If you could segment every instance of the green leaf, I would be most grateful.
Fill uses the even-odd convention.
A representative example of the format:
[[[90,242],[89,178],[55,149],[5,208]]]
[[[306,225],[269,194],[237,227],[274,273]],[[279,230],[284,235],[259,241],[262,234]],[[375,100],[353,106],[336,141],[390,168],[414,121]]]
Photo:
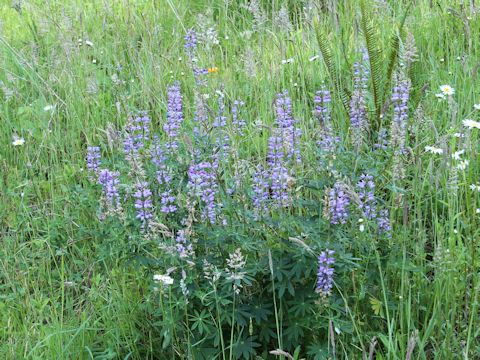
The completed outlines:
[[[379,316],[383,318],[384,317],[383,312],[383,302],[373,297],[371,297],[370,300],[371,308],[375,315]]]
[[[234,348],[234,352],[236,359],[238,359],[242,357],[247,360],[252,358],[252,356],[256,355],[256,350],[254,349],[260,347],[259,343],[255,342],[256,338],[256,336],[252,336],[250,337],[241,339],[235,344]]]

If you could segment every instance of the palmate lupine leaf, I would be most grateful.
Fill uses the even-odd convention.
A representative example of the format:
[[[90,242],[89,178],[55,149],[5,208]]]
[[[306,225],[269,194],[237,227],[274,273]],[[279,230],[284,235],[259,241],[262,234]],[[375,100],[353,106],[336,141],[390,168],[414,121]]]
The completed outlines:
[[[347,112],[349,108],[349,95],[347,91],[340,85],[339,77],[336,66],[333,60],[333,56],[330,48],[328,38],[326,32],[321,28],[321,24],[316,18],[314,24],[317,41],[319,45],[323,60],[332,82],[335,88],[337,93],[340,97],[343,104]]]

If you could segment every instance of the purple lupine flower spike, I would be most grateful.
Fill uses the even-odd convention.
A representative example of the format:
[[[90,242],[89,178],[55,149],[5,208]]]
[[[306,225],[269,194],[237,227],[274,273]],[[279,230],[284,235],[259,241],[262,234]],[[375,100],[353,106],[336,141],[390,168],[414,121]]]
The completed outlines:
[[[194,254],[193,248],[192,244],[188,240],[185,230],[179,230],[176,237],[176,247],[178,254],[182,259],[186,259],[191,258]]]
[[[365,49],[362,49],[362,61],[354,63],[354,88],[350,102],[350,118],[352,133],[352,142],[357,152],[364,142],[364,138],[368,130],[367,108],[366,101],[366,92],[369,72],[367,64],[368,58],[368,54]]]
[[[324,152],[329,153],[333,153],[335,149],[337,143],[340,142],[340,138],[333,136],[333,132],[332,127],[330,120],[331,116],[330,112],[331,92],[324,87],[322,89],[316,92],[316,96],[314,98],[315,107],[314,114],[318,120],[320,124],[321,128],[320,133],[320,139],[318,142],[320,149]]]
[[[327,205],[328,215],[331,224],[345,224],[349,216],[348,208],[350,203],[350,198],[346,192],[343,185],[337,181],[328,193],[328,203]]]
[[[212,225],[216,223],[216,206],[215,199],[218,187],[214,170],[214,166],[209,162],[202,162],[200,163],[191,165],[188,171],[189,180],[188,185],[192,192],[192,196],[199,196],[204,203],[204,207],[202,210],[202,219],[208,219]]]
[[[119,184],[119,172],[113,172],[107,169],[101,169],[98,174],[98,183],[102,186],[104,197],[107,213],[111,214],[118,213],[121,209],[120,197],[118,188]]]
[[[377,139],[377,143],[374,144],[374,148],[378,150],[387,150],[388,148],[388,141],[387,136],[388,138],[388,133],[386,129],[384,128],[383,128],[378,132]]]
[[[202,75],[208,74],[208,69],[202,69],[198,68],[196,64],[197,60],[196,58],[197,44],[197,35],[194,29],[189,29],[186,34],[184,38],[184,47],[188,56],[189,64],[193,72],[196,84],[198,86],[204,85],[204,81],[199,77]]]
[[[197,45],[197,35],[194,29],[193,28],[188,30],[184,38],[184,46],[187,52],[194,51],[196,51]]]
[[[290,99],[287,89],[285,91],[277,95],[275,102],[276,118],[276,124],[279,131],[279,136],[281,137],[285,147],[286,154],[288,159],[293,159],[297,162],[301,162],[299,144],[299,140],[301,133],[300,129],[296,127],[296,120],[293,118],[292,111],[291,97]]]
[[[357,184],[359,200],[360,202],[359,207],[362,212],[364,217],[371,220],[377,217],[377,208],[376,201],[374,193],[375,189],[375,184],[372,176],[370,175],[362,174]]]
[[[379,215],[377,219],[377,223],[378,229],[381,233],[390,233],[391,229],[391,225],[390,221],[389,212],[387,209],[384,209],[380,210]]]
[[[96,174],[98,173],[100,165],[101,154],[100,153],[100,147],[96,146],[88,146],[87,149],[87,154],[86,158],[87,164],[87,168],[91,173]]]
[[[315,291],[321,295],[321,296],[326,297],[330,295],[334,284],[333,280],[334,274],[334,270],[333,266],[335,262],[335,258],[333,258],[334,251],[328,249],[320,253],[318,260],[319,266],[317,274],[317,282]]]
[[[176,212],[177,208],[175,204],[176,197],[172,195],[172,190],[164,191],[161,195],[161,212],[167,214]]]
[[[182,97],[179,82],[175,82],[172,86],[169,87],[167,95],[168,99],[167,114],[167,120],[163,127],[168,139],[165,145],[167,152],[171,153],[175,152],[178,147],[177,140],[178,132],[183,121],[183,116]]]
[[[287,206],[289,202],[288,187],[288,180],[289,176],[287,167],[285,165],[284,143],[281,137],[272,136],[269,138],[268,149],[268,162],[270,175],[272,198],[277,206]]]
[[[408,116],[408,104],[410,87],[410,83],[409,79],[403,77],[398,73],[395,78],[395,84],[393,88],[391,101],[394,105],[394,109],[392,127],[391,135],[392,147],[401,154],[405,151],[406,132]]]
[[[323,87],[322,89],[316,92],[314,99],[315,108],[314,112],[315,116],[319,121],[321,125],[327,124],[330,119],[330,110],[329,105],[331,101],[331,96],[330,91]]]
[[[264,170],[262,166],[258,166],[253,176],[253,191],[254,193],[252,198],[255,216],[256,219],[267,211],[267,203],[269,194],[268,171]]]
[[[145,148],[147,142],[150,138],[150,126],[151,120],[146,111],[141,111],[139,115],[132,119],[130,119],[128,124],[126,127],[126,136],[124,140],[124,150],[127,157],[137,157],[139,150]]]
[[[220,92],[219,91],[218,101],[217,99],[218,107],[218,111],[217,116],[213,122],[213,126],[214,128],[218,128],[218,127],[222,128],[226,126],[226,122],[225,109],[224,94]]]
[[[164,184],[168,184],[172,179],[171,174],[166,164],[167,158],[163,149],[159,142],[158,138],[154,138],[153,146],[150,150],[150,154],[152,163],[155,164],[157,170],[156,175],[157,180],[160,185]]]
[[[403,73],[397,73],[395,76],[395,81],[392,93],[392,101],[394,105],[393,119],[391,125],[391,147],[394,153],[392,175],[393,173],[393,181],[402,180],[405,176],[405,166],[403,156],[406,152],[407,127],[408,117],[408,103],[410,87],[410,81]]]
[[[153,206],[151,198],[152,193],[149,188],[149,183],[141,181],[135,185],[136,191],[132,194],[135,199],[136,218],[142,222],[142,228],[145,228],[149,221],[153,216]]]
[[[195,135],[204,134],[207,132],[208,126],[208,111],[207,107],[206,100],[198,91],[195,91],[194,96],[194,102],[195,106],[194,115],[194,121],[196,124],[193,130]]]
[[[245,120],[240,118],[239,117],[239,113],[241,108],[244,107],[245,103],[243,101],[239,100],[235,100],[234,102],[231,110],[232,114],[232,123],[233,131],[238,134],[243,135],[244,134],[243,130],[246,124]]]
[[[356,183],[359,203],[359,210],[362,212],[362,216],[370,220],[376,220],[379,232],[384,233],[390,232],[391,228],[390,224],[389,213],[387,209],[382,209],[378,210],[377,200],[375,196],[375,185],[373,177],[367,174],[362,174],[359,181]]]
[[[217,116],[212,126],[216,129],[215,134],[215,148],[216,150],[212,157],[213,159],[213,164],[215,168],[218,168],[219,162],[221,159],[225,159],[229,148],[230,139],[225,129],[226,125],[225,107],[224,98],[224,94],[219,91],[218,102],[218,111]]]

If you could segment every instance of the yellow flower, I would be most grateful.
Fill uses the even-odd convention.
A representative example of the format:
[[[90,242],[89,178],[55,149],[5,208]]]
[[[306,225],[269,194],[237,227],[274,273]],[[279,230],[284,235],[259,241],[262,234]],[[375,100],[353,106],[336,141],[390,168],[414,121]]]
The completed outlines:
[[[219,71],[220,70],[216,67],[211,67],[213,68],[208,68],[208,73],[215,73]]]

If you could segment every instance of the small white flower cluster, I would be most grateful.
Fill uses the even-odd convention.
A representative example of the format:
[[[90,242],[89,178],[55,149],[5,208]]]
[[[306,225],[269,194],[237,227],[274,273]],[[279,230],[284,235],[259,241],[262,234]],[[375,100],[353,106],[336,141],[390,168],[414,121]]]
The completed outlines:
[[[173,284],[174,282],[174,280],[170,275],[166,274],[156,274],[153,276],[153,280],[156,282],[163,284],[165,287]]]
[[[210,263],[205,259],[204,258],[203,265],[204,278],[207,279],[212,286],[219,280],[222,274],[222,272],[215,266]]]
[[[244,267],[246,265],[246,261],[241,252],[240,248],[237,248],[234,253],[229,254],[229,259],[227,259],[227,265],[228,267],[224,270],[227,274],[227,279],[233,282],[233,289],[236,294],[240,294],[240,289],[243,287],[241,283],[245,276],[247,272],[241,271]]]

